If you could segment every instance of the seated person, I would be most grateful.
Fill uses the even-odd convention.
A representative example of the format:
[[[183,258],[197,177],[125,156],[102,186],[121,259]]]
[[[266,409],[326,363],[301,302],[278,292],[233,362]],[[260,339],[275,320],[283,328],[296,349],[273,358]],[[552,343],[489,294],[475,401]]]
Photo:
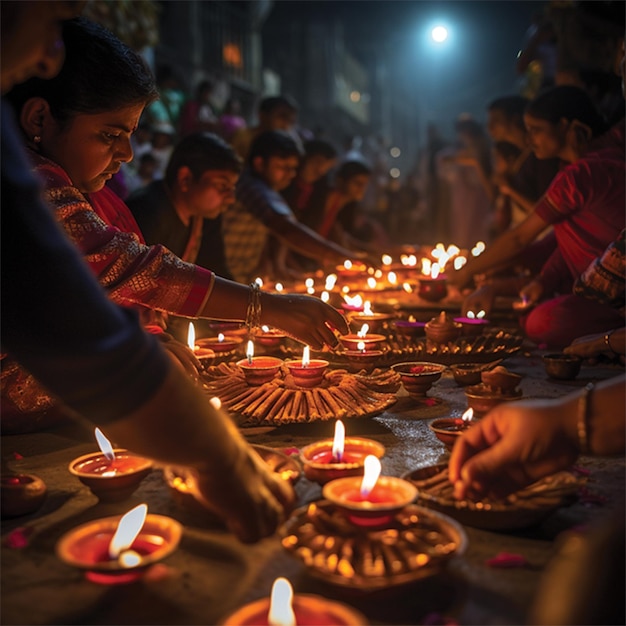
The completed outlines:
[[[623,126],[614,127],[610,132],[616,136],[613,145],[597,150],[590,149],[588,141],[606,126],[583,89],[562,85],[542,94],[530,103],[526,115],[526,123],[531,132],[534,152],[541,158],[556,156],[570,163],[557,176],[533,212],[521,224],[505,233],[482,254],[470,260],[465,267],[449,275],[450,284],[465,286],[473,274],[500,266],[513,258],[552,224],[559,245],[541,271],[542,295],[533,290],[533,305],[542,296],[554,298],[554,293],[570,293],[574,279],[582,273],[593,259],[601,255],[624,227],[624,208],[625,204]],[[578,301],[575,310],[557,297],[538,307],[522,320],[525,332],[534,342],[561,349],[586,331],[599,332],[621,324],[616,313],[603,305],[589,301]],[[569,299],[577,296],[560,296]]]
[[[226,265],[221,237],[221,213],[234,203],[235,186],[242,168],[241,161],[230,146],[215,134],[202,132],[186,135],[175,147],[166,169],[165,177],[132,194],[126,201],[136,220],[147,244],[161,244],[185,261],[210,269],[225,278],[230,278]],[[210,246],[202,246],[205,237],[210,240]],[[198,259],[202,248],[202,260]]]
[[[335,264],[362,256],[321,236],[312,229],[299,222],[279,192],[288,186],[296,174],[301,156],[301,150],[291,136],[282,131],[267,131],[257,136],[252,145],[245,169],[237,185],[235,206],[223,215],[222,228],[228,267],[235,280],[242,282],[248,282],[264,272],[263,266],[267,258],[265,252],[270,234],[292,249],[321,263],[327,262]]]
[[[22,130],[31,148],[29,156],[45,184],[46,196],[62,226],[84,255],[92,270],[115,302],[126,305],[137,305],[177,315],[213,319],[244,320],[254,290],[216,276],[212,271],[184,262],[161,245],[147,246],[129,208],[104,185],[109,177],[131,158],[130,137],[146,104],[156,96],[153,77],[141,58],[104,28],[80,17],[65,23],[66,61],[59,75],[51,80],[31,79],[11,92],[11,101],[19,114]],[[334,309],[316,298],[260,293],[261,314],[259,322],[277,327],[315,348],[338,343],[330,327],[347,330],[346,322]]]

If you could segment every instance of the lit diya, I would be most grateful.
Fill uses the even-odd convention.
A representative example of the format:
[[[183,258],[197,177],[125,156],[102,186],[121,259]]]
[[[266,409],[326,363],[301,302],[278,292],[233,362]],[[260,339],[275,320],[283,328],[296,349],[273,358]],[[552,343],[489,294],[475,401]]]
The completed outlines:
[[[409,396],[414,399],[421,400],[425,398],[428,391],[436,381],[440,379],[445,368],[443,365],[429,362],[405,362],[392,365],[391,369],[399,374],[402,383]]]
[[[363,369],[368,372],[372,370],[378,361],[383,355],[383,350],[367,350],[366,345],[364,341],[358,341],[356,350],[346,350],[343,354],[348,360],[350,363],[350,369],[354,372]]]
[[[430,272],[420,276],[418,280],[419,284],[418,294],[421,299],[431,302],[438,302],[447,296],[447,283],[446,276],[440,273],[440,267],[438,263],[433,263],[430,268]]]
[[[284,578],[278,578],[274,581],[270,598],[263,598],[242,607],[229,616],[221,623],[225,626],[257,626],[261,625],[284,626],[365,626],[369,623],[366,618],[354,609],[336,601],[329,600],[318,595],[302,594],[294,595],[292,585]]]
[[[370,439],[358,437],[345,437],[345,426],[341,420],[336,420],[334,438],[321,440],[301,448],[300,455],[306,478],[319,484],[324,484],[336,478],[363,475],[365,458],[370,455],[380,458],[384,456],[385,448],[382,444]]]
[[[193,323],[190,323],[188,327],[187,342],[189,348],[200,362],[204,366],[210,365],[213,361],[215,357],[215,351],[205,343],[201,344],[196,342],[195,333],[195,328]]]
[[[46,498],[47,488],[43,480],[37,476],[31,474],[10,473],[4,474],[0,477],[1,490],[0,488],[1,506],[0,512],[3,519],[25,515],[37,511],[41,506]]]
[[[486,327],[490,325],[490,321],[485,318],[485,311],[482,310],[475,314],[472,310],[467,312],[466,316],[457,317],[452,320],[461,325],[461,334],[465,336],[476,336],[481,334]]]
[[[410,337],[414,337],[423,336],[425,333],[424,328],[426,323],[424,322],[417,321],[412,315],[406,320],[397,319],[392,322],[394,328],[398,334]]]
[[[238,348],[243,341],[241,337],[218,333],[217,337],[209,337],[198,339],[194,347],[194,352],[196,349],[201,350],[207,349],[219,354],[233,351]]]
[[[276,329],[272,329],[265,325],[261,326],[261,334],[256,335],[255,340],[260,344],[266,347],[275,348],[281,345],[286,337],[286,335],[281,331]]]
[[[269,356],[260,356],[254,357],[254,344],[250,339],[247,344],[246,357],[236,363],[243,371],[247,383],[251,386],[259,386],[272,380],[278,373],[283,363],[281,359]]]
[[[394,314],[390,313],[373,312],[370,301],[366,300],[364,303],[362,312],[353,314],[350,319],[351,325],[367,323],[369,328],[375,331],[379,331],[383,329],[384,324],[394,318]]]
[[[384,335],[372,333],[368,333],[370,324],[364,323],[358,332],[340,336],[341,343],[349,350],[359,350],[359,343],[364,343],[364,350],[373,350],[387,339]]]
[[[69,466],[69,472],[78,477],[101,501],[117,501],[126,499],[134,492],[140,483],[152,471],[152,461],[122,449],[113,449],[109,441],[100,430],[96,427],[95,434],[101,452],[84,455],[73,460]]]
[[[462,433],[477,422],[473,418],[474,410],[470,407],[462,414],[461,418],[441,418],[433,420],[429,425],[430,430],[435,433],[436,437],[450,449],[451,449],[458,438]]]
[[[364,477],[349,477],[332,480],[324,485],[322,492],[325,498],[345,513],[349,521],[358,526],[375,527],[380,527],[391,522],[395,514],[414,501],[417,496],[417,490],[414,485],[403,479],[390,476],[380,476],[381,464],[378,458],[369,454],[364,461]]]
[[[318,359],[310,360],[310,349],[308,345],[304,347],[302,359],[296,360],[288,360],[285,363],[291,374],[296,385],[300,387],[310,388],[318,386],[322,381],[325,372],[329,364],[328,360]]]
[[[147,515],[147,505],[141,504],[121,516],[115,516],[98,519],[78,526],[61,537],[56,547],[57,556],[67,564],[85,571],[86,578],[91,581],[103,584],[122,584],[132,582],[140,578],[148,567],[160,561],[171,554],[178,546],[182,533],[182,526],[176,521],[163,515]]]
[[[362,296],[359,294],[351,297],[346,294],[342,297],[344,297],[344,302],[342,302],[341,307],[344,312],[362,312],[364,309],[364,304]]]

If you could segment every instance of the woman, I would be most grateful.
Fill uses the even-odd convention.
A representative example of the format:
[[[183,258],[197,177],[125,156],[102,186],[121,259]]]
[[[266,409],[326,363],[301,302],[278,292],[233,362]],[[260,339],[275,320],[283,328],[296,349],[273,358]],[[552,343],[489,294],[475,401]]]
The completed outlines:
[[[624,227],[625,186],[624,139],[623,125],[614,127],[608,135],[602,133],[607,127],[584,90],[572,86],[560,86],[543,93],[530,103],[524,116],[533,149],[538,158],[557,157],[569,163],[556,177],[533,211],[521,224],[505,233],[481,255],[468,262],[466,266],[449,277],[451,283],[461,287],[467,284],[473,275],[498,266],[516,256],[552,224],[558,247],[543,267],[538,278],[525,288],[523,294],[529,304],[538,306],[521,321],[528,337],[537,343],[560,349],[577,337],[590,332],[600,332],[624,324],[616,311],[602,304],[573,295],[554,295],[571,293],[574,280],[586,269],[591,261],[600,256]],[[592,139],[602,138],[602,147],[594,151]]]
[[[132,155],[130,140],[145,106],[157,97],[152,76],[140,57],[103,27],[79,17],[64,24],[66,60],[60,75],[50,81],[32,79],[9,94],[29,145],[35,169],[44,179],[47,197],[62,225],[79,248],[114,301],[127,305],[139,305],[182,316],[250,321],[275,326],[314,348],[338,343],[332,329],[347,332],[346,321],[336,310],[317,299],[303,296],[260,293],[216,276],[208,270],[183,262],[162,246],[146,246],[136,223],[127,206],[104,185]],[[229,188],[211,190],[225,199],[234,191]],[[253,321],[247,315],[253,308],[256,312]]]

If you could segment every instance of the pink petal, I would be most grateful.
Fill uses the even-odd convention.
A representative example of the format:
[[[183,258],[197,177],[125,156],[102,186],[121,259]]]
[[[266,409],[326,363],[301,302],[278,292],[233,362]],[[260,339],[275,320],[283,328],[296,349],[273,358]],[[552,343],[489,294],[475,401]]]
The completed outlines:
[[[437,404],[437,400],[434,398],[426,398],[428,399],[424,400],[423,404],[427,406],[433,406]]]
[[[529,564],[525,557],[519,554],[503,552],[499,552],[496,556],[486,560],[486,564],[491,567],[498,568],[517,568],[524,567]]]
[[[281,451],[285,454],[289,456],[298,455],[300,452],[298,448],[296,447],[286,447],[288,448],[283,448]]]
[[[9,548],[14,549],[22,549],[28,546],[30,536],[33,532],[33,527],[19,527],[9,533],[4,540],[4,545]]]
[[[24,458],[20,453],[16,452],[14,452],[13,455],[15,460],[20,460]]]

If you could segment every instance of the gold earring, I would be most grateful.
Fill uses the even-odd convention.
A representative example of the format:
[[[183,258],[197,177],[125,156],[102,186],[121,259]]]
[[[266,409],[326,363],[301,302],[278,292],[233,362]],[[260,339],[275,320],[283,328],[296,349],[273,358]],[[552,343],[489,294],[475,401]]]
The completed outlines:
[[[41,141],[41,136],[37,135],[36,134],[33,138],[33,142],[36,144],[39,144]]]

